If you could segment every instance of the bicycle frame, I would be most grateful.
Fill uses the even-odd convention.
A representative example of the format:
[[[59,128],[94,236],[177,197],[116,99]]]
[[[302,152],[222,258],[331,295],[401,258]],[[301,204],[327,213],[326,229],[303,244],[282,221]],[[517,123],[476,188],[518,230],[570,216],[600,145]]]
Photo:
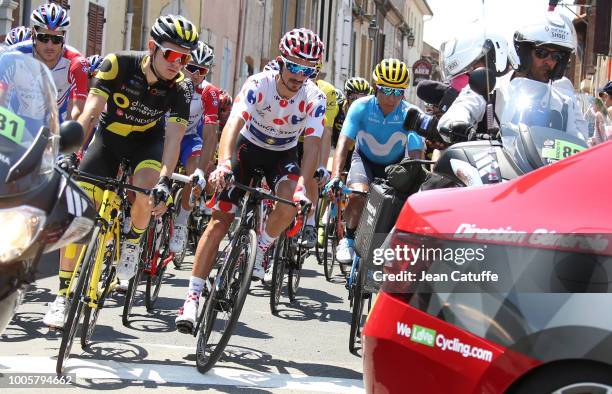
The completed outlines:
[[[109,242],[114,238],[120,240],[120,231],[119,220],[116,220],[118,213],[121,208],[121,200],[117,194],[107,188],[104,192],[103,197],[95,224],[102,224],[104,235],[101,243],[97,246],[91,279],[87,293],[87,302],[89,307],[96,309],[101,292],[98,288],[99,282],[100,272],[102,268],[105,254],[101,252],[107,248]],[[69,286],[69,291],[71,291],[76,275],[82,268],[85,249],[83,246],[80,252],[76,267],[72,274]],[[118,260],[120,248],[116,247],[114,251],[114,259]],[[111,285],[110,291],[117,285],[116,279]]]

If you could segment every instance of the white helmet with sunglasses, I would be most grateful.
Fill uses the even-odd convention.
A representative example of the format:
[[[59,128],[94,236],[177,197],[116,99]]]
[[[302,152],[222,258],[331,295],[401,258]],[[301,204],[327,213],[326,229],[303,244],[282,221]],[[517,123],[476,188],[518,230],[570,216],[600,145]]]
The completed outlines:
[[[213,63],[214,59],[214,53],[213,49],[202,41],[198,41],[197,48],[192,51],[192,58],[193,62],[203,67],[210,68]]]
[[[529,72],[532,61],[532,49],[536,50],[535,55],[541,58],[546,58],[553,53],[553,58],[557,63],[551,72],[550,79],[555,80],[562,78],[570,58],[571,53],[575,51],[577,44],[576,32],[572,23],[566,16],[553,12],[549,12],[541,16],[534,23],[530,23],[518,29],[514,35],[514,48],[517,52],[511,54],[519,72]],[[552,52],[546,48],[551,48],[557,50],[557,52]]]

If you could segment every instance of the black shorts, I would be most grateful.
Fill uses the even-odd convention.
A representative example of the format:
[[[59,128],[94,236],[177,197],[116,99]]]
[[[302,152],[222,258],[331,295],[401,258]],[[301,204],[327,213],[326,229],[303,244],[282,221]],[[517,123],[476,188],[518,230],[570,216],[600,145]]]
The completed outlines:
[[[260,169],[264,174],[267,183],[272,190],[276,191],[276,186],[283,180],[290,179],[297,182],[300,175],[300,169],[297,156],[297,148],[293,148],[283,151],[273,151],[258,146],[249,141],[240,134],[237,139],[235,153],[231,161],[234,178],[236,182],[246,185],[250,185],[255,175],[255,169]],[[214,209],[226,212],[234,213],[245,193],[240,189],[230,186],[221,193],[218,197]]]
[[[164,139],[162,133],[123,137],[118,136],[98,129],[79,166],[79,170],[99,176],[114,178],[117,174],[122,158],[129,160],[132,174],[143,168],[150,168],[160,171],[164,145]],[[86,182],[79,182],[84,189],[94,201],[99,198],[97,188],[93,188]]]

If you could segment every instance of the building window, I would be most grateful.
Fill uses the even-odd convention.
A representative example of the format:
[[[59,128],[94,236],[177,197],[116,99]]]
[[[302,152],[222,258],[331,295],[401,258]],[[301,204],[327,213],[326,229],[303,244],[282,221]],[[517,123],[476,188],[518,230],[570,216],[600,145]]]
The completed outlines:
[[[69,0],[51,0],[50,3],[55,3],[59,5],[67,10],[71,9],[70,8],[69,4]]]
[[[89,2],[88,20],[87,37],[86,57],[96,54],[101,54],[102,50],[103,33],[105,20],[104,15],[104,7]]]
[[[230,69],[231,63],[232,53],[229,40],[226,38],[224,38],[224,43],[222,59],[222,63],[220,84],[222,89],[229,91],[230,89]]]

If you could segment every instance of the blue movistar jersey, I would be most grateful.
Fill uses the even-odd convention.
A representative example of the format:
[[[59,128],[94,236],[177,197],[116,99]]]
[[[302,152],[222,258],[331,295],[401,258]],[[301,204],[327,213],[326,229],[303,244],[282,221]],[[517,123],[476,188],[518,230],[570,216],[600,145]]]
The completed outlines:
[[[342,134],[352,140],[356,141],[356,149],[372,162],[383,165],[387,165],[399,162],[406,156],[408,151],[425,149],[423,139],[415,131],[406,131],[403,127],[404,119],[409,108],[417,108],[404,100],[402,100],[395,110],[384,116],[379,106],[376,96],[372,95],[357,100],[350,106],[342,128]]]

